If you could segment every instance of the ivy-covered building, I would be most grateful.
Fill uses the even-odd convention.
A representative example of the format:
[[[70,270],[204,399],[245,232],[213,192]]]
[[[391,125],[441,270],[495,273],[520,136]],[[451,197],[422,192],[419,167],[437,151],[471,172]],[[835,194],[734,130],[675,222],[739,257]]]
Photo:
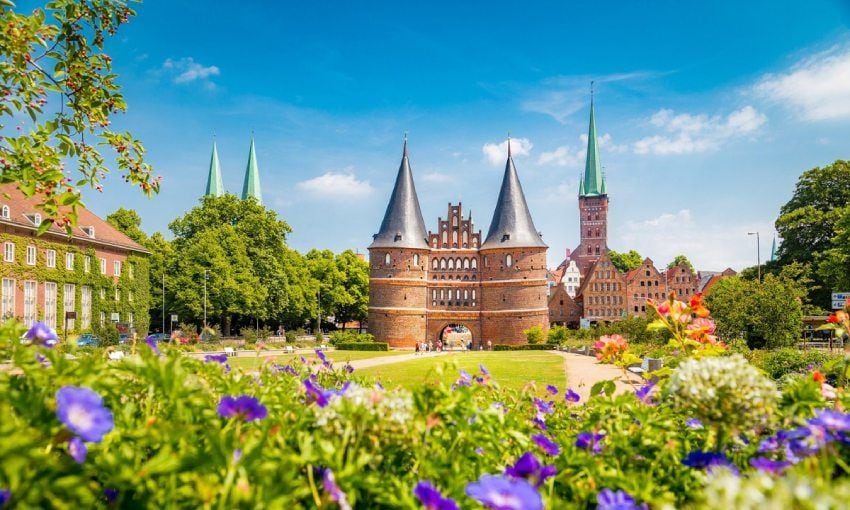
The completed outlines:
[[[150,294],[148,272],[148,251],[84,207],[77,207],[78,222],[70,237],[63,227],[52,225],[41,236],[36,233],[42,219],[36,207],[36,199],[26,197],[12,184],[0,185],[0,244],[3,254],[0,270],[2,281],[2,300],[0,304],[0,319],[16,318],[28,325],[40,320],[62,332],[66,316],[68,333],[86,332],[109,321],[129,324],[141,334],[147,331],[149,323]]]

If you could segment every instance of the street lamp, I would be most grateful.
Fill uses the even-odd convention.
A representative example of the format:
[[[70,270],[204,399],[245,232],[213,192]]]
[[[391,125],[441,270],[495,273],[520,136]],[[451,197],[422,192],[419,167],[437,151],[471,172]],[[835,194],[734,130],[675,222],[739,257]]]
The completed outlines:
[[[757,268],[758,273],[757,274],[759,284],[761,281],[760,255],[760,239],[759,232],[757,231],[755,232],[747,232],[749,236],[755,235],[757,239]]]
[[[207,289],[208,271],[206,268],[204,271],[204,326],[205,331],[207,327]]]

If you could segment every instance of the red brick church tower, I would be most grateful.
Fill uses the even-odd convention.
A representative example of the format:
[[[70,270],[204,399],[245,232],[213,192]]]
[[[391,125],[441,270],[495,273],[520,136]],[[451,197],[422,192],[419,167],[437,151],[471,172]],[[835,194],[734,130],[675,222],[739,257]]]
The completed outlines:
[[[572,253],[572,257],[576,262],[583,278],[592,264],[608,251],[607,240],[607,232],[608,198],[605,180],[601,167],[596,134],[594,104],[591,97],[590,117],[585,171],[580,182],[578,199],[580,218],[580,244]]]

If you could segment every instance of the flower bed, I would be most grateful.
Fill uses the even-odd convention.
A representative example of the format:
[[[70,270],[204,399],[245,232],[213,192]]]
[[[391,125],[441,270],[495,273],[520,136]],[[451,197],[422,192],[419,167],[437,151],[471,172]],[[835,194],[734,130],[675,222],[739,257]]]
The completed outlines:
[[[774,383],[737,355],[725,355],[694,307],[663,316],[682,351],[680,366],[634,392],[612,396],[604,383],[586,403],[568,388],[548,387],[546,396],[502,389],[483,366],[474,372],[447,370],[441,383],[408,390],[387,390],[359,376],[347,366],[334,366],[324,353],[289,365],[265,364],[256,376],[229,369],[226,356],[195,360],[162,346],[143,344],[138,354],[113,363],[92,355],[67,360],[46,327],[30,333],[30,345],[21,345],[13,325],[0,326],[1,349],[12,358],[16,370],[0,373],[0,504],[27,507],[202,507],[440,508],[659,508],[663,507],[738,508],[842,508],[850,491],[850,415],[843,412],[850,404],[850,398],[842,388],[829,393],[819,374],[797,375],[779,391]],[[606,336],[597,348],[598,357],[620,364],[630,361],[628,343]]]

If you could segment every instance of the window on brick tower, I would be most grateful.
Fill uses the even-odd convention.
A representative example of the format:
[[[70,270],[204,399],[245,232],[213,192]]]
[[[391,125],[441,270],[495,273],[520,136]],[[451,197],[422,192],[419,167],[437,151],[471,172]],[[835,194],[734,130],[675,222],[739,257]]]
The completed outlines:
[[[600,254],[600,250],[598,246],[596,246],[595,249],[595,254]]]
[[[389,253],[386,253],[385,256],[385,265],[390,265],[391,261],[391,257]]]
[[[452,258],[448,259],[448,269],[450,270],[454,270],[455,266],[454,263],[454,259],[450,259]]]
[[[477,268],[477,259],[473,258],[472,260],[471,258],[471,268],[474,270],[478,269]]]
[[[458,219],[456,215],[454,215],[452,221],[453,228],[458,226]]]
[[[455,230],[452,234],[452,238],[453,246],[456,247],[457,247],[458,239],[458,232],[456,231]]]
[[[447,231],[443,231],[442,236],[442,242],[445,248],[448,242],[448,235]]]
[[[438,259],[434,258],[433,260],[432,258],[432,268],[433,270],[437,270],[439,267],[439,263]]]
[[[446,265],[446,259],[442,258],[440,260],[440,268],[441,270],[445,270],[447,266]]]
[[[505,263],[508,268],[510,268],[512,265],[512,256],[509,254],[507,254],[505,258]]]
[[[419,262],[420,262],[419,258],[419,254],[414,254],[413,263],[415,266],[419,266]]]

